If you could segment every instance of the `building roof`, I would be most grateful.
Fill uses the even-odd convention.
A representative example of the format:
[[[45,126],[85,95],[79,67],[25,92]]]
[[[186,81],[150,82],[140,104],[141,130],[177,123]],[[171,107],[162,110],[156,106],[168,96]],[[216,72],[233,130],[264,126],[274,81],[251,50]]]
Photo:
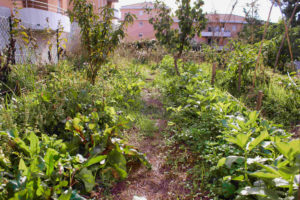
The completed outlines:
[[[129,5],[123,6],[119,9],[141,9],[150,8],[154,8],[154,3],[152,2],[144,2],[142,3],[131,4]]]
[[[236,15],[230,14],[207,14],[205,15],[208,20],[208,23],[241,23],[245,24],[247,23],[244,17]],[[179,21],[177,17],[175,17],[172,19],[176,22],[180,22]]]
[[[240,16],[232,14],[227,14],[209,13],[211,14],[206,14],[206,17],[210,23],[232,23],[246,23],[245,17]],[[146,2],[140,3],[132,4],[124,6],[121,7],[120,10],[125,9],[139,9],[154,8],[154,3],[152,2],[148,2],[144,1]],[[179,20],[175,17],[173,18],[175,22],[179,22]]]
[[[232,14],[219,14],[213,13],[215,14],[206,14],[206,18],[207,18],[209,22],[221,22],[225,23],[223,22],[240,23],[244,23],[246,22],[245,17],[240,16]]]

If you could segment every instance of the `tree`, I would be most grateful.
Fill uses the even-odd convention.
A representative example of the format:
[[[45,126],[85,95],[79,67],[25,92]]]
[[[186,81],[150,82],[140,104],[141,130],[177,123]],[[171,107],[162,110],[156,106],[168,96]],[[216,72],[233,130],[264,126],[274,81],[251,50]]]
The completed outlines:
[[[193,6],[191,4],[191,0],[176,0],[178,7],[176,11],[174,16],[171,13],[171,9],[166,6],[166,4],[159,0],[156,0],[153,10],[156,12],[156,15],[150,18],[149,22],[152,24],[156,33],[155,34],[156,38],[162,46],[166,47],[172,54],[174,58],[175,70],[177,75],[181,75],[180,74],[177,64],[179,58],[180,59],[184,51],[191,49],[191,42],[197,34],[199,36],[201,32],[205,27],[206,23],[206,19],[201,8],[204,4],[202,0],[196,0]],[[174,28],[174,21],[173,17],[175,17],[179,20],[178,28]]]
[[[263,23],[259,18],[258,11],[259,3],[258,5],[258,0],[252,0],[251,2],[246,4],[246,8],[243,9],[245,15],[245,19],[247,23],[248,24],[244,25],[243,29],[239,34],[240,38],[241,38],[251,43],[252,44],[259,42],[261,39],[263,34],[263,30],[260,28],[263,27]]]
[[[114,27],[113,21],[114,15],[114,10],[106,6],[99,9],[99,15],[96,15],[94,9],[93,4],[86,0],[70,0],[70,4],[73,4],[73,11],[69,11],[71,20],[72,23],[75,19],[77,21],[79,26],[81,29],[81,40],[83,46],[87,52],[88,56],[88,67],[87,72],[88,78],[94,86],[99,69],[108,61],[109,57],[114,51],[120,42],[120,41],[125,35],[124,30],[128,24],[133,22],[134,17],[128,13],[125,18],[118,27]]]

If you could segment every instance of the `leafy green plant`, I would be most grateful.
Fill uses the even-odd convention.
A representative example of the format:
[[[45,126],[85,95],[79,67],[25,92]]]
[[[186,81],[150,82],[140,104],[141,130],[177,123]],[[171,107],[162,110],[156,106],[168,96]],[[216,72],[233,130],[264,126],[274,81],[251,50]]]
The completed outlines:
[[[104,64],[108,62],[109,57],[114,51],[120,42],[121,39],[125,37],[124,29],[128,24],[133,22],[133,16],[129,14],[126,15],[124,19],[118,27],[115,27],[113,23],[114,14],[114,10],[106,6],[100,9],[99,14],[95,14],[96,12],[92,3],[91,3],[86,0],[71,0],[70,2],[73,6],[73,11],[70,12],[71,21],[77,21],[81,30],[81,38],[82,44],[85,48],[87,52],[88,60],[88,64],[87,75],[90,82],[94,85],[96,80],[97,74],[99,70]]]
[[[279,125],[275,125],[268,121],[260,118],[258,112],[254,111],[250,111],[228,93],[219,90],[218,87],[212,88],[211,87],[205,73],[199,69],[194,71],[194,65],[187,65],[185,73],[179,78],[174,79],[167,73],[168,67],[163,65],[158,83],[164,86],[162,90],[169,106],[168,111],[170,120],[169,125],[171,136],[175,143],[175,146],[182,144],[190,151],[195,154],[198,161],[194,162],[194,167],[191,169],[194,185],[201,176],[201,186],[205,185],[208,190],[210,190],[210,195],[216,199],[291,199],[296,197],[299,184],[298,180],[299,168],[299,140],[293,140],[290,134],[281,129]],[[172,62],[167,63],[165,59],[162,63],[173,66]]]
[[[174,12],[176,17],[179,21],[178,26],[180,26],[176,29],[172,27],[174,25],[174,21],[173,17],[171,13],[171,9],[166,6],[162,1],[156,1],[156,2],[152,11],[157,14],[149,19],[150,24],[152,24],[155,31],[156,31],[155,35],[160,44],[168,49],[173,56],[175,65],[174,64],[176,74],[180,76],[180,72],[177,63],[178,59],[180,59],[183,53],[191,48],[191,42],[197,34],[198,37],[204,28],[205,28],[206,20],[201,8],[204,4],[202,0],[198,0],[194,2],[194,6],[191,6],[191,0],[175,0],[178,5],[178,9]]]

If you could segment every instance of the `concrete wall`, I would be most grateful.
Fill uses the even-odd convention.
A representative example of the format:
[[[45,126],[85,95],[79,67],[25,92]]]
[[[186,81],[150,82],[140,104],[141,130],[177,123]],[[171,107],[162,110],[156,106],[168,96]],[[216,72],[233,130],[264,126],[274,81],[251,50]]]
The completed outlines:
[[[42,30],[49,27],[50,29],[55,30],[59,27],[59,23],[63,26],[64,30],[64,32],[70,32],[71,26],[70,20],[68,16],[62,15],[63,14],[48,11],[35,8],[24,8],[19,10],[19,16],[22,21],[23,24],[24,22],[24,26],[35,30]]]

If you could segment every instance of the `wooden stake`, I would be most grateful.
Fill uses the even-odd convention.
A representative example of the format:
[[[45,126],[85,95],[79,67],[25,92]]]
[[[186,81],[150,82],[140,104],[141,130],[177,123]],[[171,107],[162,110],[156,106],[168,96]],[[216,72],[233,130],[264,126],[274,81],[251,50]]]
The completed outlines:
[[[252,87],[253,91],[255,87],[256,75],[257,69],[259,65],[260,61],[260,57],[262,50],[262,48],[265,36],[266,36],[267,28],[269,24],[270,16],[272,11],[273,5],[274,7],[275,0],[273,0],[272,5],[270,9],[267,21],[264,28],[264,32],[263,37],[261,42],[259,51],[256,64],[253,80],[252,86],[253,88]]]
[[[239,65],[238,71],[239,75],[238,82],[238,92],[241,92],[241,83],[242,69],[241,62]]]
[[[261,110],[262,102],[263,94],[264,93],[260,90],[258,94],[257,101],[257,105],[256,109],[257,111]]]
[[[214,85],[216,73],[216,63],[213,63],[212,70],[212,74],[211,85]]]
[[[297,7],[298,7],[299,4],[298,1],[294,8],[291,16],[288,22],[288,24],[287,26],[284,20],[283,20],[285,27],[285,32],[283,36],[283,38],[281,42],[280,47],[276,56],[276,59],[273,72],[275,73],[279,59],[279,58],[281,51],[282,48],[284,44],[286,37],[288,38],[289,51],[290,53],[292,63],[293,61],[293,56],[290,43],[288,31],[288,27],[289,27],[296,12]],[[283,13],[281,7],[280,2],[277,0],[278,5],[279,5],[282,16],[283,18]]]

